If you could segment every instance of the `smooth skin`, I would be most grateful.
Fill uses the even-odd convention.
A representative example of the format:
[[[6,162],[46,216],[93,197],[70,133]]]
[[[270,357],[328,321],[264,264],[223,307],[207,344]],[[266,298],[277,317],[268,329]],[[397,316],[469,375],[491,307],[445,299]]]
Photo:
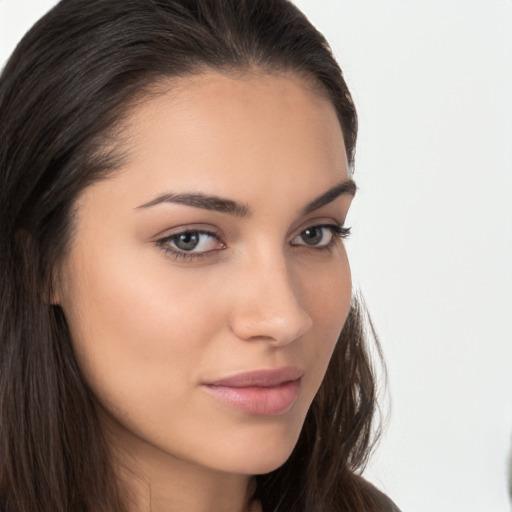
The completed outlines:
[[[333,105],[298,76],[255,74],[239,77],[210,72],[172,82],[167,90],[136,104],[125,123],[121,144],[130,148],[121,170],[85,189],[78,200],[74,237],[59,274],[59,285],[53,301],[61,305],[67,318],[78,363],[97,400],[101,422],[117,457],[119,476],[125,484],[133,512],[241,512],[247,510],[253,475],[271,471],[285,463],[297,441],[306,413],[320,385],[349,309],[351,290],[350,270],[342,238],[333,226],[343,226],[353,195],[346,191],[313,211],[304,212],[304,207],[341,182],[349,181],[346,153],[341,130]],[[298,367],[303,373],[296,401],[284,413],[266,415],[250,414],[218,400],[205,390],[204,383],[250,371],[288,367]],[[242,209],[219,211],[168,200],[178,194],[202,194],[238,202]]]

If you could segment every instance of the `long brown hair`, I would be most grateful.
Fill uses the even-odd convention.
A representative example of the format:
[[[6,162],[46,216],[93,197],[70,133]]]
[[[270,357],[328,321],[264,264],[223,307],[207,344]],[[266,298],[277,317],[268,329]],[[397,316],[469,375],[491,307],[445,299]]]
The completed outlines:
[[[302,75],[335,106],[342,129],[349,162],[353,170],[357,125],[356,110],[339,67],[325,39],[289,0],[63,0],[29,31],[8,61],[0,77],[0,268],[2,284],[0,288],[0,508],[6,512],[121,512],[125,510],[89,390],[78,368],[62,309],[49,303],[54,272],[65,254],[73,228],[73,207],[79,193],[92,182],[106,177],[120,165],[120,155],[107,150],[129,106],[162,79],[187,76],[207,70],[271,73],[289,71]],[[257,494],[266,512],[371,511],[372,499],[355,473],[364,466],[371,446],[376,402],[376,386],[365,339],[363,311],[355,299],[321,388],[308,413],[301,436],[289,460],[275,472],[257,477]]]

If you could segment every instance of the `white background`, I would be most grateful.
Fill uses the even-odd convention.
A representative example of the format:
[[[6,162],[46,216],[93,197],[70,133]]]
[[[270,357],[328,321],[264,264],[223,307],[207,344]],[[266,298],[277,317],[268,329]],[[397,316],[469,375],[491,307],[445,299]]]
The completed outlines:
[[[348,245],[356,284],[362,289],[382,339],[389,372],[390,415],[383,440],[365,475],[391,495],[404,512],[509,512],[506,485],[506,463],[512,435],[512,0],[301,0],[295,1],[330,40],[354,96],[360,116],[360,132],[355,177],[360,189],[351,217],[354,235]],[[19,38],[37,18],[55,3],[50,0],[0,0],[0,63],[4,62]]]

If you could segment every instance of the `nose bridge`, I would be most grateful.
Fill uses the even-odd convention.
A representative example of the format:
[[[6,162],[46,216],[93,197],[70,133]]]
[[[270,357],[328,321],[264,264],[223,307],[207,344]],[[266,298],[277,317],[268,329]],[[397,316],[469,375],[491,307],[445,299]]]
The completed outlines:
[[[275,344],[284,345],[300,337],[312,327],[312,320],[309,314],[301,302],[299,283],[294,283],[294,277],[291,273],[285,254],[281,251],[275,249],[271,251],[262,250],[240,263],[240,284],[234,314],[232,318],[232,329],[239,338],[246,340],[260,338],[266,339]]]

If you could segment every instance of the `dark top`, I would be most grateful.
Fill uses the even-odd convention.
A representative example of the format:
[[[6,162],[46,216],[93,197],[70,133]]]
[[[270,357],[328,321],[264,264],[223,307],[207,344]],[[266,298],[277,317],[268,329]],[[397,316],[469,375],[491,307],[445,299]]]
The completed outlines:
[[[372,496],[373,500],[377,503],[379,508],[374,512],[401,512],[394,502],[387,496],[370,483],[362,478],[361,479],[361,487],[366,490]]]

